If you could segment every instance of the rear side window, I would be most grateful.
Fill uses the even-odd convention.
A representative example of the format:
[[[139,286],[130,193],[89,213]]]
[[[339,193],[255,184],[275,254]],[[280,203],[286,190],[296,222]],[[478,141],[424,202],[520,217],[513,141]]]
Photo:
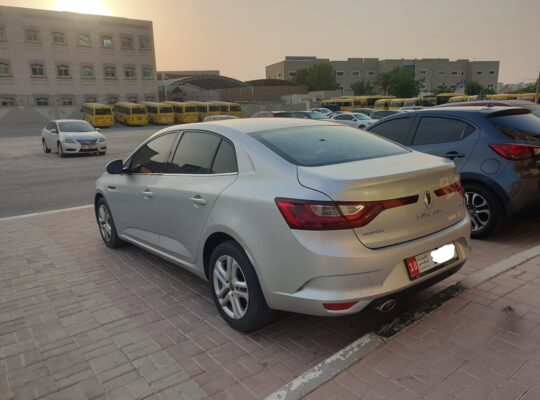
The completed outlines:
[[[147,174],[152,173],[162,173],[166,172],[168,158],[177,135],[177,133],[170,133],[158,137],[142,147],[133,155],[130,168],[133,173]]]
[[[521,115],[510,115],[494,117],[488,117],[487,120],[497,128],[502,134],[511,139],[518,140],[523,140],[533,142],[540,142],[540,118],[535,116],[532,114],[523,114]]]
[[[213,163],[211,173],[219,174],[228,173],[232,173],[237,172],[237,166],[235,153],[234,148],[230,143],[222,139]]]
[[[215,155],[221,140],[218,136],[212,134],[201,132],[185,132],[182,137],[175,153],[170,169],[169,173],[190,174],[209,174],[211,170],[211,166]]]
[[[407,153],[409,150],[386,140],[357,129],[346,126],[313,126],[309,127],[301,127],[251,133],[250,135],[286,160],[296,165],[303,166],[320,166],[388,156]]]
[[[413,140],[412,145],[420,145],[442,143],[453,142],[462,140],[473,132],[474,132],[475,128],[466,122],[454,119],[435,117],[422,117]]]
[[[369,131],[377,134],[386,138],[402,144],[406,144],[407,135],[411,125],[413,119],[411,116],[406,118],[402,118],[394,119],[381,123],[369,128]]]

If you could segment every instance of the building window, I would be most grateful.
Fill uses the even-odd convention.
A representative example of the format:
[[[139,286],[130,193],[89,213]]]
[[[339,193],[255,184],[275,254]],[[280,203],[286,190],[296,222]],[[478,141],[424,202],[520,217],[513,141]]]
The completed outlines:
[[[290,78],[294,78],[296,76],[297,72],[295,71],[290,71],[288,74],[288,75]]]
[[[31,76],[34,77],[45,77],[45,69],[43,64],[37,63],[33,63],[35,64],[31,64]]]
[[[465,74],[465,72],[463,71],[461,71],[461,76],[464,76]]]
[[[40,36],[38,31],[34,29],[27,29],[25,33],[25,38],[27,42],[40,43]]]
[[[143,68],[142,71],[142,78],[145,79],[152,79],[153,77],[153,70],[150,68]]]
[[[86,47],[90,47],[91,46],[91,42],[90,37],[88,34],[78,34],[77,40],[78,46]]]
[[[352,71],[352,76],[359,76],[360,75],[360,71]]]
[[[148,101],[155,101],[155,96],[151,95],[147,95],[146,97],[145,95],[145,100]]]
[[[151,47],[150,43],[150,39],[147,37],[140,37],[139,40],[139,48],[142,50],[149,50]]]
[[[116,68],[113,66],[108,66],[104,68],[104,78],[107,79],[116,79],[117,77],[116,72]]]
[[[113,42],[112,37],[108,36],[101,36],[101,47],[106,48],[113,48]]]
[[[87,95],[85,96],[84,97],[84,102],[93,103],[97,102],[97,97],[92,95]]]
[[[57,66],[57,77],[62,78],[67,78],[71,77],[70,69],[68,65],[62,64],[61,64]]]
[[[492,84],[488,84],[487,88],[490,90],[493,90],[494,89],[494,85]]]
[[[481,70],[477,70],[476,73],[476,75],[483,75],[483,71]]]
[[[369,76],[375,76],[375,71],[368,71],[367,74]]]
[[[441,76],[445,76],[445,71],[438,71],[438,75]]]
[[[4,28],[2,27],[0,27],[0,41],[5,41],[7,40],[7,36]]]
[[[136,95],[128,95],[127,97],[127,101],[130,102],[134,103],[138,102],[138,96]]]
[[[124,67],[124,78],[127,79],[135,79],[136,77],[135,68],[130,66],[128,67]]]
[[[418,74],[421,75],[427,75],[427,70],[423,69],[421,69]]]
[[[107,99],[107,104],[111,105],[116,103],[117,101],[118,103],[118,96],[114,95],[116,96],[108,96]]]
[[[336,76],[343,77],[344,75],[344,71],[337,71],[335,72]]]
[[[495,75],[495,71],[494,70],[490,70],[489,73],[489,75]]]
[[[451,71],[451,75],[453,76],[457,76],[458,75],[458,71]]]
[[[132,49],[134,48],[133,43],[133,38],[129,36],[126,36],[122,37],[122,49]]]
[[[342,86],[339,87],[340,91],[344,91],[344,87]]]
[[[35,105],[38,106],[48,106],[49,104],[49,100],[47,97],[43,96],[39,96],[35,98]]]
[[[95,77],[94,68],[91,66],[82,66],[81,69],[81,78],[86,79],[94,79]]]
[[[426,90],[427,87],[425,83],[423,81],[420,85],[420,86],[422,90]]]
[[[72,106],[73,104],[73,98],[71,97],[62,97],[60,100],[60,104],[63,106]]]
[[[13,107],[16,105],[15,98],[14,96],[0,96],[0,107]]]
[[[5,62],[0,62],[0,76],[11,76],[11,71],[9,63]]]
[[[65,44],[65,38],[64,33],[60,32],[53,32],[52,35],[52,40],[54,44]]]

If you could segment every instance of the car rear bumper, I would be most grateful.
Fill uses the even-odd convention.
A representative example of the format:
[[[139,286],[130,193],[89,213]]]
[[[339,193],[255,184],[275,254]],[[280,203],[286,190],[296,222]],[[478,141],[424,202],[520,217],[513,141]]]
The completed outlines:
[[[334,316],[357,313],[370,304],[381,298],[391,297],[395,294],[424,286],[429,282],[435,282],[445,278],[458,270],[468,259],[470,252],[470,220],[467,216],[459,222],[443,230],[421,238],[404,243],[374,250],[364,247],[357,241],[348,245],[338,244],[343,249],[355,249],[344,253],[346,257],[336,248],[332,249],[332,239],[323,246],[325,254],[306,253],[305,240],[310,234],[305,231],[295,231],[296,235],[304,245],[303,257],[305,261],[304,265],[290,265],[285,268],[279,268],[281,274],[297,275],[300,271],[306,281],[296,290],[288,292],[270,289],[265,295],[268,304],[271,308],[305,314],[324,316]],[[455,243],[458,259],[447,263],[430,273],[413,281],[409,278],[404,259],[441,247],[449,243]],[[329,303],[352,303],[356,303],[346,310],[336,311],[327,310],[322,304]],[[290,277],[285,275],[280,277],[284,282]],[[279,272],[273,267],[274,274]],[[275,278],[270,281],[276,282]]]

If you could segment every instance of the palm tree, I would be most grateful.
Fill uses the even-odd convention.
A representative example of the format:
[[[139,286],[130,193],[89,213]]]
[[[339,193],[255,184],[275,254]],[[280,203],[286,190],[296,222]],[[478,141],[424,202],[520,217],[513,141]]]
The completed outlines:
[[[382,73],[376,76],[374,83],[376,86],[380,87],[383,93],[383,95],[386,95],[388,89],[392,82],[392,77],[391,73],[387,72],[386,73]]]

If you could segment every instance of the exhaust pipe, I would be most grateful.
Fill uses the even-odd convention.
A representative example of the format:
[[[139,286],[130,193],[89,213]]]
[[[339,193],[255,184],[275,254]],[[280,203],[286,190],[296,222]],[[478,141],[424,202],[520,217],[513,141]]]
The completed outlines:
[[[394,299],[388,299],[381,303],[376,306],[375,307],[376,310],[380,312],[385,312],[383,313],[389,312],[393,310],[397,304],[397,301]]]

